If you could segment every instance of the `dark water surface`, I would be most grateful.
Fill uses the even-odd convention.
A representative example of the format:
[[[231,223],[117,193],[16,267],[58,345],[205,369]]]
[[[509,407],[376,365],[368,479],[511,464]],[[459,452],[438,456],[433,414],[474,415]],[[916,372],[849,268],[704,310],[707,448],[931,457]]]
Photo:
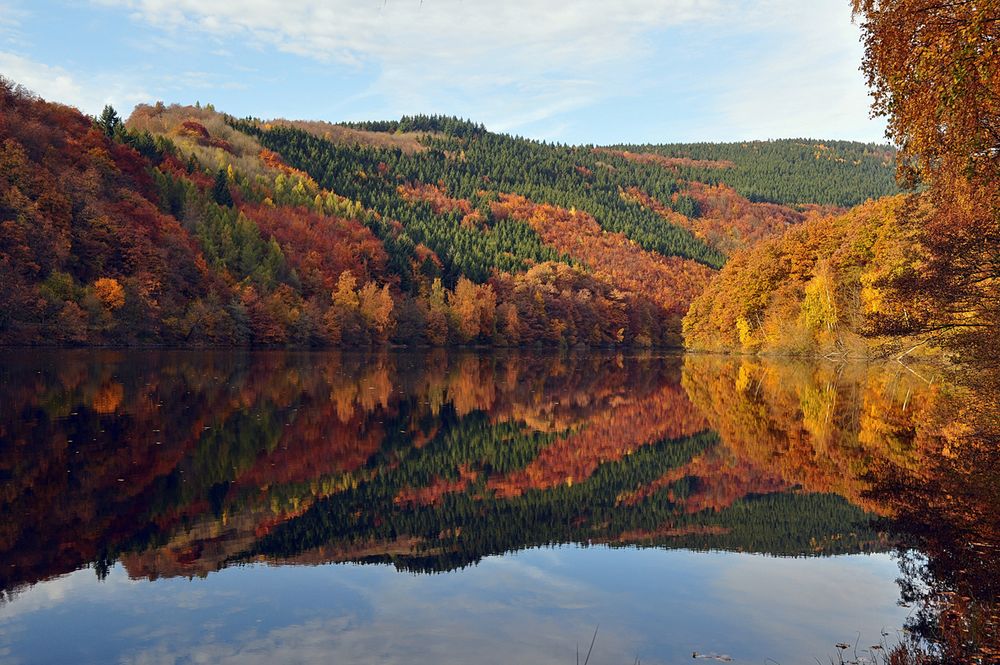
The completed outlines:
[[[700,356],[425,353],[388,354],[57,351],[0,351],[0,663],[568,663],[598,635],[590,663],[689,663],[695,653],[737,663],[836,663],[846,642],[845,659],[872,662],[902,636],[916,635],[930,651],[947,649],[949,620],[972,626],[983,650],[995,636],[995,491],[961,493],[967,471],[949,478],[939,461],[962,459],[963,439],[960,390],[901,365],[881,367],[779,363]]]

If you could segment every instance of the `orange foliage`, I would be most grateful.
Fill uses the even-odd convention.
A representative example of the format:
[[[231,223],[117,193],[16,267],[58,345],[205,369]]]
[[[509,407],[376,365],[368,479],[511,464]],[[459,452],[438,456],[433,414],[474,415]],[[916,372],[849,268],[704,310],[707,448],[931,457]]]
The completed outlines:
[[[499,202],[493,204],[494,214],[510,216],[530,224],[546,243],[592,268],[595,276],[627,294],[648,300],[673,317],[683,316],[692,300],[704,290],[712,273],[711,269],[688,259],[677,257],[667,257],[642,249],[622,234],[603,231],[593,216],[581,211],[572,211],[546,204],[538,205],[518,195],[501,195]]]
[[[394,499],[394,503],[403,506],[422,506],[438,504],[447,494],[465,491],[469,485],[477,480],[479,474],[464,465],[459,467],[459,478],[452,480],[438,479],[423,487],[413,488],[404,488]]]
[[[126,145],[110,140],[77,110],[38,100],[5,80],[0,80],[0,207],[0,309],[6,322],[0,334],[5,343],[70,342],[113,342],[120,336],[152,330],[162,319],[182,320],[191,301],[212,295],[219,297],[224,286],[207,274],[195,241],[176,219],[159,211],[159,195],[146,159]],[[88,306],[88,298],[104,306]]]
[[[101,387],[95,395],[93,401],[93,407],[96,412],[102,414],[110,414],[115,413],[122,403],[124,390],[122,384],[115,382],[111,382]]]
[[[542,450],[536,459],[524,469],[499,478],[490,478],[487,487],[501,497],[518,496],[530,489],[546,489],[559,484],[580,482],[586,479],[603,463],[620,459],[641,447],[663,440],[689,436],[707,429],[707,423],[701,413],[691,404],[683,390],[676,384],[662,386],[652,394],[636,398],[624,395],[609,404],[609,408],[598,411],[579,429]]]
[[[783,353],[801,355],[828,354],[865,356],[886,353],[905,344],[902,337],[877,337],[884,331],[904,330],[913,321],[925,316],[928,308],[917,296],[904,301],[887,297],[882,283],[890,276],[898,278],[912,275],[920,261],[919,249],[912,238],[918,214],[902,215],[901,211],[914,203],[902,196],[867,203],[837,217],[816,217],[796,226],[780,237],[766,239],[750,249],[734,254],[703,294],[694,300],[684,322],[685,343],[689,348]]]
[[[480,226],[484,220],[482,214],[476,210],[468,199],[457,199],[448,196],[441,185],[437,185],[418,183],[406,183],[398,186],[398,190],[403,199],[410,202],[423,202],[428,203],[436,214],[445,214],[455,212],[463,214],[462,225],[469,227]]]
[[[829,365],[809,367],[798,364],[759,363],[754,361],[692,355],[685,359],[683,384],[692,401],[704,413],[734,457],[775,472],[789,485],[798,485],[810,492],[835,493],[868,510],[885,514],[889,508],[869,498],[870,481],[866,475],[879,464],[892,464],[895,468],[914,469],[920,467],[924,453],[914,446],[913,431],[921,423],[929,423],[928,415],[937,405],[937,390],[909,374],[900,375],[898,369],[860,366],[846,368]]]
[[[834,214],[841,210],[830,206],[808,206],[808,213],[778,204],[751,202],[726,184],[708,185],[692,181],[682,193],[691,197],[697,203],[699,212],[698,217],[690,218],[673,210],[635,187],[628,188],[623,194],[624,198],[649,208],[671,222],[688,230],[711,246],[726,254],[752,246],[763,239],[779,235],[791,226],[802,222],[811,214]]]
[[[315,184],[312,178],[305,172],[290,166],[286,164],[279,154],[265,148],[261,148],[258,156],[261,161],[267,168],[284,173],[304,182]]]
[[[114,278],[100,278],[94,282],[94,289],[97,297],[106,308],[111,311],[115,310],[121,307],[125,304],[125,297],[124,290],[120,283]]]
[[[191,137],[200,145],[211,147],[219,148],[230,154],[235,154],[235,150],[231,144],[223,139],[212,137],[206,127],[200,123],[194,120],[185,120],[176,130],[179,135]]]
[[[432,210],[437,214],[443,214],[451,212],[459,212],[466,215],[472,212],[473,207],[470,201],[466,199],[456,199],[448,196],[440,185],[413,183],[398,185],[399,194],[406,200],[412,202],[425,202],[431,205]]]
[[[688,477],[698,478],[698,487],[693,493],[682,499],[669,492],[668,500],[682,503],[684,512],[692,514],[707,510],[719,511],[748,495],[760,495],[788,491],[793,486],[768,468],[759,466],[749,461],[736,458],[717,448],[712,449],[698,456],[688,463],[670,471],[655,481],[619,498],[619,502],[625,505],[637,505],[660,490]]]
[[[629,151],[625,151],[601,148],[595,148],[594,152],[600,154],[607,154],[623,158],[641,164],[653,164],[674,170],[680,167],[721,169],[735,168],[735,164],[727,160],[700,160],[687,157],[669,157],[653,153],[636,153]]]
[[[285,251],[286,258],[299,275],[305,296],[332,292],[339,275],[347,269],[364,282],[375,279],[384,280],[388,278],[386,267],[388,258],[381,243],[368,228],[355,221],[318,213],[305,207],[280,207],[245,204],[241,209],[246,216],[255,222],[264,234],[274,237]]]

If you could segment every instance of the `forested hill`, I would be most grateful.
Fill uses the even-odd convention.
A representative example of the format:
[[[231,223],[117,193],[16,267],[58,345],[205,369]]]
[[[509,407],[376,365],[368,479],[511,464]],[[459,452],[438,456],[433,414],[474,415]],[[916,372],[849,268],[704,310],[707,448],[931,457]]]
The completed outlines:
[[[752,201],[791,205],[822,204],[850,207],[897,192],[893,167],[896,151],[887,145],[840,141],[820,141],[809,139],[786,139],[782,140],[729,143],[702,143],[626,146],[617,146],[613,149],[630,157],[675,165],[683,179],[705,183],[724,183]]]
[[[480,125],[452,118],[426,117],[350,125],[231,118],[210,107],[139,106],[125,123],[109,107],[98,120],[41,99],[4,80],[0,86],[0,257],[0,343],[283,345],[455,344],[636,345],[680,344],[681,319],[729,254],[856,200],[893,191],[891,166],[872,145],[833,144],[836,159],[819,150],[809,163],[797,142],[774,142],[765,170],[750,168],[757,145],[711,153],[709,146],[650,148],[651,152],[550,144],[489,132]],[[883,192],[872,184],[872,164],[880,164]],[[779,167],[781,150],[788,151],[789,177]],[[787,192],[781,196],[757,196],[768,190]]]

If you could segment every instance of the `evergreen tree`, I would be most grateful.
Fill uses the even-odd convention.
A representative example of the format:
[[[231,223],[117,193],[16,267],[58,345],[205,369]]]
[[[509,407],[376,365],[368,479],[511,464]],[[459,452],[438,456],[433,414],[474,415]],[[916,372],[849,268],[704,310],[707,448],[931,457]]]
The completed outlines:
[[[112,138],[121,133],[124,128],[124,124],[120,117],[112,106],[108,103],[104,108],[101,114],[97,119],[97,123],[105,135]]]
[[[213,198],[219,205],[232,207],[233,201],[229,186],[229,180],[226,170],[219,168],[216,174],[212,194]]]

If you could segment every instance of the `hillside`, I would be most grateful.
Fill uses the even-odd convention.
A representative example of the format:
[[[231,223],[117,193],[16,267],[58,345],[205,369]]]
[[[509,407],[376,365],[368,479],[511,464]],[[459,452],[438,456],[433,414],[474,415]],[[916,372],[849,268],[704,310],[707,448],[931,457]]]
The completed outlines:
[[[452,118],[422,117],[347,126],[320,122],[236,120],[209,107],[139,106],[124,124],[110,108],[96,121],[66,107],[43,101],[6,80],[0,88],[0,266],[9,277],[0,287],[0,344],[329,345],[414,344],[679,345],[683,314],[731,253],[868,196],[893,192],[890,166],[876,147],[835,143],[836,159],[814,145],[813,163],[799,158],[801,143],[774,142],[768,168],[758,171],[745,166],[760,146],[726,147],[714,153],[705,146],[651,148],[640,156],[623,150],[555,145],[489,132],[481,126]],[[785,196],[753,201],[742,194],[781,190]],[[774,166],[788,158],[785,172]]]
[[[908,350],[906,335],[920,328],[930,309],[919,297],[901,298],[895,286],[915,280],[925,258],[916,238],[928,213],[927,204],[917,197],[901,195],[870,202],[841,215],[813,219],[733,257],[702,294],[694,300],[684,320],[685,344],[692,349],[731,352],[864,357]]]
[[[752,141],[736,143],[708,143],[618,146],[614,149],[634,160],[654,161],[673,166],[685,180],[715,185],[726,184],[751,201],[792,205],[820,204],[847,208],[897,191],[893,167],[896,151],[886,145],[839,141],[821,141],[809,139],[787,139],[771,141]]]

